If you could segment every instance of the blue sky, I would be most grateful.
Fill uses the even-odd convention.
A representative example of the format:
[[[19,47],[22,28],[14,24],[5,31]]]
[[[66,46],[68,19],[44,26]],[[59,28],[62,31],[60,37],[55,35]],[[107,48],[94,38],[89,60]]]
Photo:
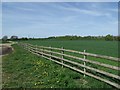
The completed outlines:
[[[20,37],[45,37],[54,36],[73,35],[79,35],[81,36],[96,35],[94,36],[111,34],[114,35],[118,35],[118,3],[116,2],[91,2],[45,2],[27,2],[21,3],[5,2],[3,3],[2,4],[2,33],[3,37],[5,35],[9,36],[16,35]]]

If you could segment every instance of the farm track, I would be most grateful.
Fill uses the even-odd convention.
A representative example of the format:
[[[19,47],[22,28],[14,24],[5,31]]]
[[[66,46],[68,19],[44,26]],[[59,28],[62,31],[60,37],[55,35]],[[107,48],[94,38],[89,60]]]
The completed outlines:
[[[0,57],[6,55],[10,53],[15,49],[11,48],[13,47],[11,46],[17,42],[12,42],[11,40],[11,42],[3,44],[0,44]]]

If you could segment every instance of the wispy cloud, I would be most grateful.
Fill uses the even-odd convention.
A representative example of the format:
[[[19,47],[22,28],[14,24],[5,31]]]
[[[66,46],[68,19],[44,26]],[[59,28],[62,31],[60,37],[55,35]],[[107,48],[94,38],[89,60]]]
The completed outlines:
[[[62,9],[67,11],[70,11],[74,13],[76,12],[76,13],[80,13],[80,14],[92,15],[92,16],[110,16],[111,13],[108,13],[108,12],[104,12],[104,10],[99,10],[97,7],[99,7],[100,6],[100,3],[99,6],[96,5],[98,3],[92,4],[90,3],[89,7],[91,9],[81,8],[81,7],[76,7],[76,6],[73,6],[67,3],[64,3],[63,5],[60,5],[58,4],[58,5],[53,5],[53,7],[59,8],[59,9]],[[108,9],[115,12],[117,11],[117,9]],[[76,3],[76,4],[79,4],[79,3]],[[107,8],[106,11],[107,11]],[[79,5],[80,6],[80,5]],[[88,6],[87,7],[88,7]],[[96,9],[95,8],[96,8]]]
[[[108,9],[108,10],[116,13],[117,11],[118,13],[118,8],[113,8],[115,9]]]
[[[116,34],[117,30],[117,9],[115,5],[117,4],[113,3],[63,3],[65,2],[57,3],[54,2],[52,3],[47,2],[48,3],[4,3],[3,6],[3,18],[2,16],[3,22],[3,30],[4,34],[6,34],[10,35],[15,34],[19,36],[26,35],[34,36],[45,37],[52,35],[63,35],[67,34],[86,35],[96,35],[94,34],[100,35],[104,35],[108,33],[115,34]]]
[[[76,12],[86,14],[94,16],[107,16],[111,14],[108,13],[103,13],[98,11],[88,10],[84,9],[72,8],[65,8],[65,9]]]
[[[17,7],[15,8],[19,10],[30,11],[35,11],[35,9],[29,8],[27,8],[23,7],[25,8],[21,7]]]

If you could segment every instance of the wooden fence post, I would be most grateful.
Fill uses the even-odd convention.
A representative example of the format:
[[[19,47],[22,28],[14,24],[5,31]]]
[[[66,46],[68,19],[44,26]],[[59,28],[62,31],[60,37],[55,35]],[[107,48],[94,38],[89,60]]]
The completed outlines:
[[[37,45],[35,45],[35,51],[37,54]]]
[[[25,45],[23,43],[22,47],[25,49]]]
[[[26,50],[28,50],[28,47],[26,43]]]
[[[24,44],[24,49],[26,49],[26,44]]]
[[[65,51],[61,50],[61,53],[64,54],[64,52]],[[62,58],[64,58],[63,54],[61,58],[64,59]],[[64,49],[62,46],[61,49]],[[63,63],[63,61],[62,59],[62,63]],[[62,68],[63,68],[63,66],[62,64]]]
[[[25,47],[26,50],[26,44],[24,45]]]
[[[48,47],[51,49],[49,50],[52,51],[51,46]],[[51,56],[52,54],[50,51],[50,54]],[[50,55],[50,59],[51,59],[51,57]]]
[[[84,60],[86,59],[86,55],[84,54]],[[86,66],[86,62],[84,61],[84,66]],[[84,68],[84,73],[86,72],[86,68]],[[85,54],[86,50],[84,50],[84,52]],[[85,78],[85,74],[84,75]]]
[[[28,43],[28,50],[31,50],[31,47]]]
[[[43,56],[44,50],[43,52],[44,49],[42,47],[42,58]]]
[[[29,50],[29,45],[27,43],[27,50]]]
[[[26,44],[26,48],[28,51],[28,44]]]

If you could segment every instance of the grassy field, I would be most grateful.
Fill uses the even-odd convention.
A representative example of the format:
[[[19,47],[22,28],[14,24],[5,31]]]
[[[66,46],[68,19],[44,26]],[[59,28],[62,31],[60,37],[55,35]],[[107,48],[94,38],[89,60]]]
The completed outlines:
[[[84,52],[82,51],[86,50],[86,52],[92,53],[96,54],[105,55],[116,57],[118,57],[118,42],[116,41],[103,41],[87,40],[68,40],[70,41],[62,40],[64,41],[58,40],[27,40],[29,41],[24,41],[24,42],[36,45],[46,46],[57,47],[59,48],[64,47],[66,49],[70,49],[80,51]],[[88,57],[87,55],[87,59],[93,60],[101,62],[108,64],[115,65],[113,66],[118,66],[118,62],[114,62],[109,60],[96,58],[92,57]],[[80,57],[83,58],[84,56],[79,54],[75,54],[67,53],[68,54],[75,55]],[[105,70],[111,72],[111,71],[116,73],[117,74],[119,73],[114,71],[114,70],[103,68]],[[101,66],[100,68],[102,68]]]
[[[86,50],[87,52],[96,54],[105,55],[116,57],[118,57],[118,42],[116,41],[102,41],[88,40],[90,41],[86,40],[68,40],[70,41],[62,40],[64,41],[59,40],[55,41],[57,40],[42,40],[44,41],[40,40],[27,40],[29,41],[25,41],[23,42],[30,43],[36,45],[48,46],[49,48],[49,46],[56,47],[60,48],[63,47],[66,49],[70,49],[79,51],[83,51]],[[114,70],[107,68],[97,65],[88,63],[86,63],[86,65],[94,68],[108,72],[114,74],[118,75],[120,73],[116,70]],[[87,56],[87,59],[100,62],[111,65],[116,66],[118,66],[118,62],[116,62],[109,60],[97,58],[93,57]],[[77,54],[65,52],[63,53],[67,54],[72,55],[83,58],[85,56],[78,54]],[[82,64],[84,63],[79,60],[75,60],[70,58],[63,57],[69,60],[75,61],[80,63]],[[107,77],[105,78],[110,79],[112,78],[108,78]],[[59,56],[58,54],[57,56]],[[94,71],[93,73],[95,73]],[[102,74],[101,76],[103,76]],[[113,79],[112,81],[114,81]]]
[[[85,49],[87,53],[88,52],[98,54],[111,56],[116,57],[118,57],[118,42],[116,41],[103,41],[87,40],[75,40],[71,41],[73,40],[65,41],[67,40],[62,41],[58,40],[42,40],[44,41],[40,40],[30,40],[26,41],[23,42],[25,42],[37,45],[50,46],[55,47],[59,47],[59,48],[63,47],[67,49],[71,49],[79,51],[84,51]]]
[[[3,88],[112,88],[112,87],[103,82],[97,80],[86,76],[87,77],[83,78],[83,75],[73,71],[67,68],[61,68],[61,66],[50,61],[32,54],[28,52],[19,46],[17,45],[13,45],[15,51],[8,55],[3,57]],[[37,44],[41,45],[44,43],[40,42]],[[34,41],[32,43],[36,44],[38,42]],[[45,44],[46,46],[48,42],[44,41],[46,42]],[[58,47],[59,47],[59,44],[56,43]],[[69,46],[70,48],[70,45]]]

